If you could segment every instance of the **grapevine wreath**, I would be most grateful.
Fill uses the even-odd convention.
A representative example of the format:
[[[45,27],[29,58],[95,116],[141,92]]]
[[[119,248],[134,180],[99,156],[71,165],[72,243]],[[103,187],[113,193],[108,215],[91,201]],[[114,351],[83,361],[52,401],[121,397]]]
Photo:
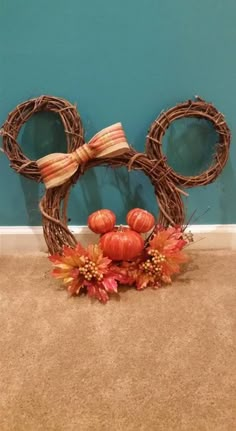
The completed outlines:
[[[54,274],[57,278],[62,278],[72,294],[78,293],[85,288],[89,294],[105,302],[108,298],[109,293],[116,291],[118,282],[133,285],[140,289],[149,285],[156,287],[171,281],[171,275],[179,271],[179,265],[185,261],[186,257],[182,250],[188,244],[189,239],[184,232],[185,213],[181,195],[188,194],[182,189],[210,184],[218,177],[227,162],[230,144],[230,131],[222,114],[211,104],[197,97],[194,101],[189,100],[161,113],[151,126],[147,136],[145,152],[140,153],[128,145],[122,126],[119,122],[97,133],[86,145],[81,119],[76,107],[64,99],[50,96],[42,96],[27,101],[17,106],[9,115],[2,127],[3,150],[9,159],[11,167],[18,173],[32,180],[45,183],[46,191],[40,203],[40,210],[42,214],[44,235],[52,261],[55,267]],[[149,178],[153,186],[160,212],[158,221],[150,224],[151,215],[139,208],[126,218],[130,228],[122,231],[115,229],[114,214],[104,214],[103,210],[92,216],[98,220],[97,232],[101,234],[99,245],[90,245],[86,250],[78,243],[67,225],[67,205],[71,188],[89,168],[105,164],[113,168],[124,166],[129,170],[140,170]],[[170,124],[175,120],[185,117],[194,117],[211,121],[218,135],[218,141],[214,158],[211,165],[207,170],[196,176],[183,176],[173,170],[168,164],[165,156],[162,151],[162,139]],[[67,154],[52,154],[34,162],[25,155],[17,142],[17,138],[22,126],[31,116],[40,111],[50,111],[59,114],[65,131],[67,144]],[[116,259],[109,250],[116,249],[119,241],[130,244],[129,249],[137,247],[137,255],[132,257],[122,252]],[[144,243],[142,236],[142,224],[151,227],[151,233]],[[106,231],[106,223],[113,225]],[[89,226],[94,230],[91,222]]]

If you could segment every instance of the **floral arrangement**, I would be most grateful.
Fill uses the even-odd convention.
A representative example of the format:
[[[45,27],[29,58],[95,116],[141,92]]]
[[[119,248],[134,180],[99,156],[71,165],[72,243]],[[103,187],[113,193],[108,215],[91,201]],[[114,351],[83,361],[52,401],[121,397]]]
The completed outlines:
[[[106,232],[105,224],[100,222],[100,230],[98,222],[93,228],[97,234],[99,230],[103,231],[98,244],[91,244],[85,249],[79,242],[74,249],[64,246],[61,256],[58,254],[49,256],[50,261],[53,263],[54,267],[52,274],[56,279],[61,279],[71,295],[77,295],[86,288],[89,297],[93,297],[104,303],[108,300],[111,294],[117,294],[119,285],[125,285],[134,286],[138,291],[149,287],[156,289],[172,282],[172,277],[180,272],[182,264],[188,261],[188,257],[184,251],[185,247],[193,240],[191,234],[185,234],[185,229],[179,226],[165,228],[159,225],[155,226],[146,241],[142,239],[143,245],[140,250],[140,244],[136,249],[137,253],[133,257],[132,242],[132,237],[128,238],[129,240],[127,249],[124,248],[123,238],[127,239],[127,234],[132,234],[141,235],[130,228],[114,229],[115,219],[110,217],[106,210],[101,210],[101,219],[104,215],[109,225],[109,231]],[[112,259],[106,245],[106,235],[112,234],[116,236],[113,248],[112,239],[108,244],[111,248]],[[89,221],[90,229],[91,227],[91,221],[96,218],[90,216]],[[122,252],[127,258],[121,260]],[[146,227],[150,227],[150,223],[143,223]],[[131,247],[131,258],[129,258],[129,250]],[[140,223],[137,223],[138,229],[140,232]],[[118,258],[116,258],[114,250],[116,250]]]

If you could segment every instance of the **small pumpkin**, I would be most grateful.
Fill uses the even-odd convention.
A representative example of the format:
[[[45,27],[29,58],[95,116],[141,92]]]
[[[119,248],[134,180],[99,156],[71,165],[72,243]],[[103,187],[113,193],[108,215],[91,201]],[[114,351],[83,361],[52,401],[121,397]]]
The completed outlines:
[[[92,213],[88,218],[88,222],[87,222],[90,229],[95,233],[99,234],[103,234],[113,230],[114,227],[116,223],[116,217],[114,213],[110,210],[106,209],[102,209]]]
[[[103,235],[100,239],[100,245],[105,255],[111,259],[116,261],[125,260],[130,260],[134,258],[139,255],[142,251],[144,247],[144,241],[140,234],[128,228],[123,227],[118,229],[114,230]]]
[[[153,215],[149,212],[143,209],[137,208],[130,210],[129,212],[126,219],[127,223],[131,228],[132,229],[139,233],[145,233],[147,232],[154,227],[155,223],[155,220]]]

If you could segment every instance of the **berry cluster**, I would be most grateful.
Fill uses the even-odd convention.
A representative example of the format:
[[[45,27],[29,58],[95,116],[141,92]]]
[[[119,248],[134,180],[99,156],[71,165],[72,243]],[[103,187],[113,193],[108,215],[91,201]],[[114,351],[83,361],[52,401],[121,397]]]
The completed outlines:
[[[149,275],[160,275],[162,271],[163,264],[166,260],[165,256],[161,254],[158,250],[152,249],[148,251],[148,255],[151,257],[146,260],[146,261],[140,264],[140,269],[145,272]]]
[[[85,280],[90,281],[93,279],[94,280],[98,281],[102,281],[104,275],[99,272],[97,267],[96,264],[87,257],[85,257],[85,264],[79,268],[79,274],[84,276]]]

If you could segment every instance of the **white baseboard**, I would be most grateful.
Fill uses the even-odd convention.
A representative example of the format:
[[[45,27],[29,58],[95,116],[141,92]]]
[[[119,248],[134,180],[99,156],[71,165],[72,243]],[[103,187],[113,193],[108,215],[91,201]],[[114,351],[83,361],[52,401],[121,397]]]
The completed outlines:
[[[36,227],[19,226],[9,227],[0,227],[0,255],[20,253],[30,253],[47,252],[47,248],[44,241],[42,227]],[[194,225],[189,229],[194,235],[195,243],[191,245],[191,249],[205,250],[208,249],[227,249],[236,250],[236,225]],[[71,226],[71,230],[76,237],[83,245],[87,245],[88,243],[97,242],[98,235],[92,233],[87,226]]]

